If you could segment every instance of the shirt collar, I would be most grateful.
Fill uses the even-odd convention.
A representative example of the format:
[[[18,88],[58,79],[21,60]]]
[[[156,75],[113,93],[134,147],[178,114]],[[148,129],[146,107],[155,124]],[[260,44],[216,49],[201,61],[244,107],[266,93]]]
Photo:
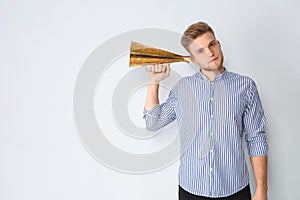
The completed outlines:
[[[228,72],[226,68],[224,66],[224,71],[220,74],[219,74],[216,76],[214,81],[219,79],[223,77],[226,77],[226,75]],[[200,69],[196,74],[201,78],[205,80],[209,80],[201,71]]]

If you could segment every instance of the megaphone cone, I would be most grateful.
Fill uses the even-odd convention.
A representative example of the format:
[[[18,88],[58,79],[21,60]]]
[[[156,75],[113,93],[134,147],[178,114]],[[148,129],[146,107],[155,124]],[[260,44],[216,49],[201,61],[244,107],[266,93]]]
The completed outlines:
[[[148,46],[145,45],[140,43],[135,42],[131,42],[130,53],[130,61],[129,65],[130,67],[141,66],[157,64],[169,63],[178,62],[185,62],[189,63],[190,61],[190,56],[184,56],[160,49]]]

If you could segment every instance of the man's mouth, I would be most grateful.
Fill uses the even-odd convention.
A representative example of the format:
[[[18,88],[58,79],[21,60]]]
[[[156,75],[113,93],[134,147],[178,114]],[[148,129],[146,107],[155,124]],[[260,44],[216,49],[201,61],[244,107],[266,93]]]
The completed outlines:
[[[215,58],[209,61],[209,63],[216,61],[218,58],[218,57]]]

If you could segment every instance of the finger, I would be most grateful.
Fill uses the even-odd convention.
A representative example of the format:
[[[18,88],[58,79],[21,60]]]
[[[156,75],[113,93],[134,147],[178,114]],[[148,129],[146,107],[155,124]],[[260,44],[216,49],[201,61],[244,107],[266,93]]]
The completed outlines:
[[[153,71],[153,65],[145,65],[145,68],[147,72],[152,73]]]
[[[162,67],[162,72],[165,72],[166,70],[166,64],[163,64]]]
[[[160,64],[157,64],[156,67],[156,73],[159,73],[160,71]]]
[[[155,73],[155,65],[151,65],[151,72],[154,73]]]
[[[159,65],[155,64],[155,70],[156,74],[158,71],[158,66]]]
[[[159,64],[157,68],[157,72],[161,73],[162,71],[162,64]]]

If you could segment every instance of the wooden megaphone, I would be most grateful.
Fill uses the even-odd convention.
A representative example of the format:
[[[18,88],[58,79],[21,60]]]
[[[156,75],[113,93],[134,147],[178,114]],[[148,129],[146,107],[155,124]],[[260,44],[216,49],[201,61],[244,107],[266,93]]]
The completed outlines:
[[[129,67],[144,66],[158,64],[168,63],[179,62],[185,62],[189,63],[190,61],[190,56],[184,56],[180,55],[160,49],[144,45],[144,44],[139,43],[135,42],[131,42],[130,53],[130,60]]]

